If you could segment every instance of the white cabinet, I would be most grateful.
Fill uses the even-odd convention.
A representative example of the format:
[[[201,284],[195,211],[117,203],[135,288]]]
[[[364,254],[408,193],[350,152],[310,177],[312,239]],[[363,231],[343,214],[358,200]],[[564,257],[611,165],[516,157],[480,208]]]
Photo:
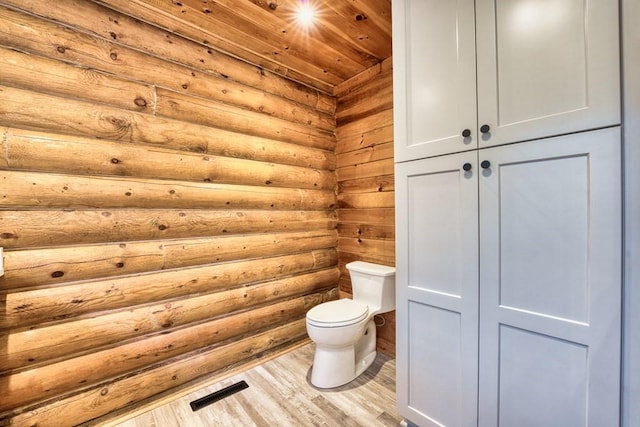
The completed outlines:
[[[399,413],[422,426],[617,426],[620,404],[621,248],[620,83],[617,0],[393,0],[395,169],[396,187],[397,389]]]
[[[393,0],[395,158],[398,162],[609,126],[620,123],[618,21],[618,9],[616,0],[546,0]]]
[[[447,426],[469,426],[477,412],[478,358],[478,193],[477,152],[467,152],[398,164],[395,172],[396,190],[396,291],[396,335],[397,377],[396,391],[400,413],[412,421],[426,425],[427,420]],[[467,173],[463,169],[464,164],[473,166]]]
[[[421,426],[617,426],[619,406],[621,218],[620,133],[616,127],[607,129],[396,164],[397,260],[397,331],[398,407],[401,414]]]

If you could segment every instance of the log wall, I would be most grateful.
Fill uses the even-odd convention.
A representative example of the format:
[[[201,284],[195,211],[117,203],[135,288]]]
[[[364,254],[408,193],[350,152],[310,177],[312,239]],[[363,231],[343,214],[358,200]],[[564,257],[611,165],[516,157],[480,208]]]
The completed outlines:
[[[394,266],[395,261],[394,192],[393,126],[392,71],[390,58],[336,87],[334,92],[337,98],[336,116],[337,122],[337,145],[336,149],[338,188],[338,251],[340,270],[340,291],[342,295],[351,295],[351,283],[345,266],[348,262],[359,260]],[[378,349],[390,355],[395,356],[395,311],[377,317],[376,322],[383,325],[378,328]]]
[[[338,251],[336,204],[371,204],[367,196],[348,189],[354,179],[340,180],[343,193],[337,201],[335,98],[303,86],[104,6],[104,2],[83,0],[29,1],[0,1],[0,242],[3,248],[6,274],[0,278],[0,425],[58,426],[91,423],[228,370],[295,346],[306,339],[304,315],[314,305],[338,297],[339,254],[349,257],[346,221],[341,231],[342,251]],[[339,209],[339,215],[348,215],[353,209]]]

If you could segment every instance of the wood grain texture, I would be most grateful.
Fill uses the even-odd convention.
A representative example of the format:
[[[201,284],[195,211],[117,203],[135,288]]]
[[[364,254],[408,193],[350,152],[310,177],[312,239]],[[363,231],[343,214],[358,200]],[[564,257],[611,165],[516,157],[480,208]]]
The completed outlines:
[[[183,239],[110,243],[99,245],[82,245],[9,251],[4,256],[5,275],[0,280],[0,289],[5,290],[40,286],[71,281],[86,280],[104,277],[127,275],[141,272],[167,269],[293,253],[302,251],[322,249],[335,247],[337,243],[337,232],[332,230],[270,234],[261,234]]]
[[[338,258],[334,98],[176,33],[92,1],[62,0],[53,9],[47,0],[0,1],[0,244],[5,249],[6,273],[0,280],[0,425],[77,425],[189,385],[212,373],[226,371],[282,351],[306,338],[304,315],[312,306],[338,297]]]
[[[4,248],[15,249],[80,244],[215,236],[229,236],[238,234],[314,230],[330,230],[335,228],[337,217],[334,211],[209,210],[193,209],[176,210],[168,209],[138,209],[104,210],[62,209],[60,210],[4,210],[0,215],[0,242]]]
[[[314,116],[328,114],[332,116],[335,110],[335,102],[333,98],[272,73],[267,73],[261,68],[225,54],[201,43],[184,38],[172,32],[144,23],[137,19],[90,2],[79,0],[61,0],[56,8],[47,7],[40,2],[28,2],[9,0],[4,3],[46,18],[81,29],[85,34],[69,34],[56,25],[8,10],[4,12],[11,21],[5,24],[15,36],[20,34],[22,46],[46,56],[50,54],[57,58],[63,57],[70,62],[129,76],[136,80],[161,83],[169,88],[244,106],[248,109],[276,114],[288,114],[294,110],[287,109],[278,111],[276,107],[284,105],[277,99],[282,98],[295,102],[297,114]],[[28,28],[39,28],[57,43],[55,52],[47,48],[46,41],[39,38]],[[116,53],[117,61],[100,61],[100,49],[105,46],[109,47],[106,54]],[[136,64],[150,62],[161,67],[144,70]],[[141,50],[152,55],[141,55],[134,50]],[[163,63],[163,58],[171,59],[171,63]],[[163,76],[162,70],[173,71]]]
[[[370,69],[336,87],[337,99],[337,152],[338,206],[338,249],[341,271],[339,286],[341,297],[351,297],[352,289],[349,274],[344,265],[350,261],[362,260],[391,266],[395,265],[395,209],[393,142],[393,107],[391,65],[390,61]],[[382,323],[377,338],[377,349],[391,355],[395,355],[395,312],[378,316]]]
[[[203,153],[194,153],[149,146],[137,146],[127,145],[113,141],[100,140],[7,128],[4,132],[4,150],[5,168],[11,170],[44,171],[88,175],[108,175],[168,179],[172,179],[179,175],[182,179],[191,181],[264,186],[321,189],[334,189],[336,184],[336,174],[327,170],[222,156]],[[86,159],[81,163],[68,161],[70,153],[74,156]]]
[[[6,293],[4,297],[4,311],[0,313],[0,329],[23,327],[44,322],[65,319],[87,313],[128,307],[140,304],[165,300],[188,295],[215,291],[252,282],[274,280],[285,276],[329,267],[338,263],[335,249],[325,249],[300,254],[208,265],[182,269],[175,269],[104,279],[69,283],[61,286],[19,290]]]
[[[214,320],[170,331],[164,334],[150,336],[143,340],[130,341],[117,346],[96,351],[13,374],[10,382],[3,385],[4,397],[0,403],[0,412],[19,405],[26,405],[52,397],[75,391],[80,387],[88,388],[104,379],[107,374],[111,377],[119,376],[146,367],[159,364],[168,359],[218,344],[230,339],[263,329],[276,323],[303,316],[310,307],[301,299],[274,304],[247,312],[239,312],[232,311],[230,315]]]
[[[239,288],[174,299],[153,304],[146,304],[128,309],[126,318],[117,310],[100,313],[93,315],[76,317],[72,322],[56,322],[0,333],[0,340],[11,340],[12,352],[0,355],[0,372],[17,371],[39,366],[44,366],[52,361],[62,360],[108,348],[115,348],[130,341],[139,341],[143,344],[145,338],[165,333],[172,328],[179,328],[217,318],[223,318],[230,313],[262,306],[266,308],[276,304],[281,308],[299,304],[307,310],[316,304],[337,298],[336,284],[340,273],[336,268],[330,268],[263,283],[258,283]],[[287,310],[281,313],[274,313],[274,317],[286,315]],[[304,296],[293,301],[299,294]]]
[[[259,427],[321,425],[359,427],[387,427],[398,426],[402,418],[395,410],[395,361],[380,353],[371,367],[351,383],[331,390],[318,390],[309,383],[310,368],[313,361],[314,344],[308,344],[260,365],[173,400],[168,399],[165,404],[127,420],[104,421],[111,427],[147,427],[151,425],[167,427],[191,426],[198,427],[213,426],[230,427],[251,425]],[[247,381],[248,388],[195,412],[190,409],[189,402],[242,380]]]
[[[345,260],[358,258],[390,264],[393,208],[392,159],[392,116],[390,109],[390,2],[340,1],[324,3],[323,22],[309,43],[289,21],[294,2],[279,2],[274,11],[265,1],[189,0],[62,0],[54,7],[46,0],[0,0],[0,245],[5,248],[6,272],[0,285],[0,385],[0,425],[49,425],[95,423],[134,408],[300,345],[305,340],[304,313],[321,302],[337,298],[345,283]],[[386,352],[392,347],[393,337],[380,329],[378,346]],[[316,408],[335,409],[337,404],[314,396]],[[394,419],[384,412],[378,420]],[[341,417],[351,412],[338,408]]]
[[[159,364],[134,376],[126,376],[103,382],[84,391],[60,398],[45,405],[32,409],[10,413],[0,418],[0,423],[11,417],[11,423],[17,425],[60,426],[60,414],[64,413],[64,424],[69,425],[77,425],[147,398],[151,397],[168,389],[182,386],[193,380],[206,378],[207,374],[216,372],[259,354],[302,339],[306,336],[305,323],[304,318],[266,331],[193,352],[170,363]]]

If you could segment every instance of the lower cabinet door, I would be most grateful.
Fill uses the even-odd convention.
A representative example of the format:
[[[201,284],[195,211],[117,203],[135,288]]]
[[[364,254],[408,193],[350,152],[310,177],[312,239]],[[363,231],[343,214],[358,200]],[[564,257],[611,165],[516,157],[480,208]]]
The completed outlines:
[[[619,424],[621,336],[621,206],[620,133],[618,127],[396,164],[397,298],[397,389],[399,413],[420,426],[478,426],[560,427],[613,426]]]
[[[421,426],[477,426],[478,266],[478,180],[477,151],[439,157],[397,164],[395,172],[396,186],[396,207],[397,259],[396,263],[397,305],[397,385],[398,407],[401,414]]]
[[[484,150],[479,150],[479,162],[485,166],[479,178],[480,250],[479,426],[560,426],[564,427],[609,426],[619,425],[621,294],[621,210],[620,135],[618,127]]]

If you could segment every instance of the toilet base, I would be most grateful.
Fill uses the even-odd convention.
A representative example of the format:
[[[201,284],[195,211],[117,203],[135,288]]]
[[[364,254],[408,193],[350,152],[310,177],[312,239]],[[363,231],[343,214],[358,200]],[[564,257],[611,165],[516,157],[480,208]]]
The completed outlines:
[[[339,348],[326,346],[316,343],[314,358],[311,375],[311,383],[318,388],[333,388],[341,386],[350,382],[364,372],[373,362],[377,354],[375,350],[376,334],[375,324],[372,319],[367,324],[362,336],[356,343],[348,346]]]

